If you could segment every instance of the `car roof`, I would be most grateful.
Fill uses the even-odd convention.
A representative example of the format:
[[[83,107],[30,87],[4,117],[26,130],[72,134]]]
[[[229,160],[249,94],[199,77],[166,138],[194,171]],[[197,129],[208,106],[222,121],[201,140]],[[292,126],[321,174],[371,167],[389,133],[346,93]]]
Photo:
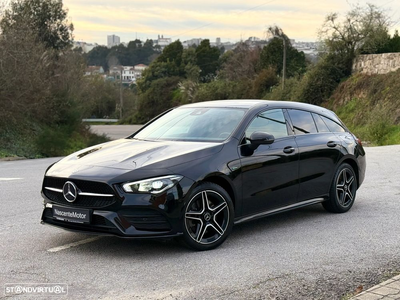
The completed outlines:
[[[271,101],[262,100],[250,99],[242,99],[238,100],[234,99],[236,100],[219,100],[200,102],[184,105],[181,107],[211,107],[242,108],[246,108],[248,109],[259,105],[266,104]]]
[[[248,109],[268,107],[273,108],[280,108],[295,109],[306,110],[312,112],[321,114],[329,117],[338,120],[337,116],[331,111],[325,108],[307,103],[287,101],[272,100],[250,99],[233,99],[229,100],[219,100],[200,102],[194,103],[181,106],[182,107],[197,107],[201,108],[208,107],[233,108],[237,108]]]

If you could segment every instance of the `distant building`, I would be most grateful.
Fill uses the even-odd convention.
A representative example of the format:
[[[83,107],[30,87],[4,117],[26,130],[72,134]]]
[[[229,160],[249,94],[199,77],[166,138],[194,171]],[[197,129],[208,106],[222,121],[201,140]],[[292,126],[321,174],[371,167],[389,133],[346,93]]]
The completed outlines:
[[[90,51],[94,48],[98,46],[100,46],[96,43],[88,43],[81,41],[74,41],[73,44],[73,49],[77,48],[81,48],[84,53],[88,53]]]
[[[141,72],[145,70],[147,67],[148,69],[148,66],[143,64],[139,64],[134,66],[135,71]]]
[[[188,48],[193,46],[193,45],[197,47],[198,45],[199,47],[200,43],[204,40],[201,38],[194,38],[183,42],[182,44],[184,48]]]
[[[88,66],[85,71],[85,76],[96,75],[102,75],[104,74],[104,70],[102,66]]]
[[[155,42],[156,45],[160,46],[162,50],[167,46],[172,43],[172,39],[170,38],[164,38],[162,34],[160,38],[160,35],[158,35],[158,39]]]
[[[117,80],[121,80],[122,77],[122,83],[135,83],[137,79],[141,78],[142,74],[142,72],[149,66],[142,64],[137,64],[139,65],[131,66],[117,66],[110,68],[109,75],[109,79],[110,77],[112,78],[117,81]]]
[[[115,35],[108,35],[107,38],[107,47],[110,48],[114,46],[116,46],[120,44],[120,37]]]
[[[293,47],[300,51],[304,52],[306,55],[317,57],[318,53],[319,43],[315,42],[303,42],[299,41],[297,42],[295,41],[291,43]]]
[[[121,76],[123,68],[122,66],[114,66],[109,69],[109,75],[107,79],[111,79],[110,78],[117,81],[121,80]]]
[[[261,38],[255,37],[249,37],[244,43],[248,45],[250,49],[261,48],[261,49],[267,45],[269,41],[260,39]]]

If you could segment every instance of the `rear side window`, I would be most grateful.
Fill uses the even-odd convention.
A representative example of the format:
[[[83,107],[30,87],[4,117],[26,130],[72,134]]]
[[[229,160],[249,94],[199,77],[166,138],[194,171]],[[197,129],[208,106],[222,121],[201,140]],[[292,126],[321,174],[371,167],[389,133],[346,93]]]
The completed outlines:
[[[292,121],[294,129],[296,135],[312,133],[317,133],[317,129],[312,116],[310,112],[300,110],[296,110],[292,109],[293,110],[288,110],[289,116]]]
[[[332,132],[346,132],[346,131],[342,126],[328,118],[321,116],[321,117],[327,126],[330,130]]]
[[[321,118],[321,116],[317,114],[313,113],[314,120],[317,126],[318,132],[324,133],[325,132],[330,132],[330,130],[325,123]]]
[[[273,135],[275,139],[288,136],[288,133],[286,123],[282,109],[273,109],[260,114],[252,121],[246,131],[246,137],[250,137],[252,133],[257,131],[262,132],[266,132]]]

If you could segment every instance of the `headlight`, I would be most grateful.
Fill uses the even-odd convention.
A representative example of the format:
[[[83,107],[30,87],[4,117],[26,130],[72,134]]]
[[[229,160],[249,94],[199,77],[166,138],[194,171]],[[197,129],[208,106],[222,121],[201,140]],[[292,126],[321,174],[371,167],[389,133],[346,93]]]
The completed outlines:
[[[166,176],[148,179],[143,180],[139,181],[131,182],[124,183],[122,186],[124,191],[130,193],[148,193],[157,194],[163,192],[168,189],[172,187],[183,178],[183,176],[177,175],[169,175],[171,176]]]

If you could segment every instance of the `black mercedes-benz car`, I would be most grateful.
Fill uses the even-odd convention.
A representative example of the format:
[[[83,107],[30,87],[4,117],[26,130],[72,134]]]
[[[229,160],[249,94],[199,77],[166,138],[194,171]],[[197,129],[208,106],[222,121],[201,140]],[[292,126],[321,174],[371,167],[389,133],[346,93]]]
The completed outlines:
[[[187,245],[198,250],[212,249],[223,243],[230,233],[234,224],[308,205],[319,203],[329,212],[342,213],[348,211],[354,203],[357,190],[363,182],[366,168],[365,153],[361,143],[332,111],[317,106],[294,102],[255,100],[225,100],[190,104],[171,109],[153,119],[137,132],[126,138],[94,146],[69,155],[49,167],[45,174],[42,189],[44,204],[42,222],[75,231],[135,238],[156,238],[178,237]]]

